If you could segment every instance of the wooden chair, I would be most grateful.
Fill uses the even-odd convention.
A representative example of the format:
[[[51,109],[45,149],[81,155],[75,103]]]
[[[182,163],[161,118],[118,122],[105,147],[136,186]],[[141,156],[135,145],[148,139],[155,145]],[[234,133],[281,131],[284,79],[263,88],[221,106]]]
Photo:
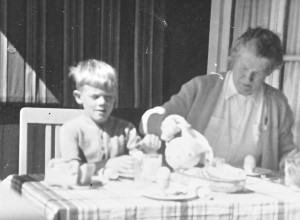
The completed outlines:
[[[57,157],[61,156],[58,149],[58,138],[60,126],[65,122],[77,116],[82,113],[83,109],[47,108],[25,107],[20,110],[19,157],[19,174],[36,173],[43,173],[47,164],[51,158]],[[116,108],[112,113],[112,115],[131,121],[138,129],[139,120],[144,112],[144,109],[121,108]]]
[[[51,158],[58,157],[60,156],[58,148],[58,138],[60,126],[65,122],[81,114],[83,110],[81,109],[73,109],[51,108],[44,108],[26,107],[21,109],[20,114],[19,153],[19,174],[26,174],[29,172],[43,172],[47,164]],[[34,162],[44,160],[44,164],[38,168],[39,170],[29,169],[28,162],[32,163]],[[32,150],[31,146],[33,142],[38,142],[36,152]],[[45,139],[43,143],[41,143],[41,139]],[[43,137],[38,138],[38,134]],[[41,155],[41,152],[44,152],[44,155]]]

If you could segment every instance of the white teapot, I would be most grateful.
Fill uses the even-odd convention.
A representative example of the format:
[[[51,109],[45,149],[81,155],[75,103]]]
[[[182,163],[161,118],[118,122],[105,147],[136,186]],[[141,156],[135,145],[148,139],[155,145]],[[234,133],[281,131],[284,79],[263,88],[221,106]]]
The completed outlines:
[[[180,125],[181,131],[181,136],[175,138],[166,143],[166,147],[165,151],[166,161],[174,170],[188,169],[193,167],[199,163],[201,158],[204,158],[204,163],[211,163],[213,159],[213,154],[212,149],[209,144],[206,138],[201,134],[195,130],[188,126],[184,125]]]

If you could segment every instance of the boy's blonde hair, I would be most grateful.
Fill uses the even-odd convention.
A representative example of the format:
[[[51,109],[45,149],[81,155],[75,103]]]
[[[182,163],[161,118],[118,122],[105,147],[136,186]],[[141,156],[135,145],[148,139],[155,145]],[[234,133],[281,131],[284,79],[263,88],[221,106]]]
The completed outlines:
[[[105,62],[94,59],[87,59],[89,60],[82,61],[78,63],[78,65],[74,67],[70,67],[70,71],[69,75],[74,81],[76,85],[76,89],[79,90],[85,85],[89,85],[94,87],[99,88],[106,90],[108,90],[113,89],[116,97],[117,98],[118,85],[117,84],[117,75],[115,69],[111,66]]]

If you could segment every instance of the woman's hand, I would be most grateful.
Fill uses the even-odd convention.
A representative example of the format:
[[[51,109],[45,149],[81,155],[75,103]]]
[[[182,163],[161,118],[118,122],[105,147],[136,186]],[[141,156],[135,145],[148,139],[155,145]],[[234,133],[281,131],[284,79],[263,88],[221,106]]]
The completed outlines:
[[[110,158],[107,162],[105,166],[105,169],[111,169],[118,172],[119,175],[123,177],[132,178],[134,177],[134,159],[132,156],[128,155],[123,155],[118,157],[112,158]]]
[[[182,126],[186,126],[190,127],[190,125],[182,116],[178,115],[168,115],[163,121],[161,125],[161,139],[167,142],[174,138],[180,131],[181,133],[181,128]]]

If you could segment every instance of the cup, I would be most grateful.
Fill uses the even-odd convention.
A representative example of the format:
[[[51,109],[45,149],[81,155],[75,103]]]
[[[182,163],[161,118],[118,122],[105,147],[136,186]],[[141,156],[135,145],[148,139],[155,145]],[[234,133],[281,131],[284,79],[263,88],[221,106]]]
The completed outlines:
[[[143,156],[139,158],[135,159],[134,170],[135,168],[135,174],[134,179],[136,183],[138,183],[145,184],[154,182],[155,180],[156,175],[159,169],[162,165],[162,155],[160,154],[143,154]]]
[[[287,159],[285,162],[285,171],[284,169],[285,177],[285,185],[289,186],[290,187],[300,189],[300,158],[294,158],[292,159]]]
[[[79,171],[79,175],[78,184],[81,185],[90,185],[92,177],[95,171],[95,164],[93,164],[85,163],[81,165]]]

